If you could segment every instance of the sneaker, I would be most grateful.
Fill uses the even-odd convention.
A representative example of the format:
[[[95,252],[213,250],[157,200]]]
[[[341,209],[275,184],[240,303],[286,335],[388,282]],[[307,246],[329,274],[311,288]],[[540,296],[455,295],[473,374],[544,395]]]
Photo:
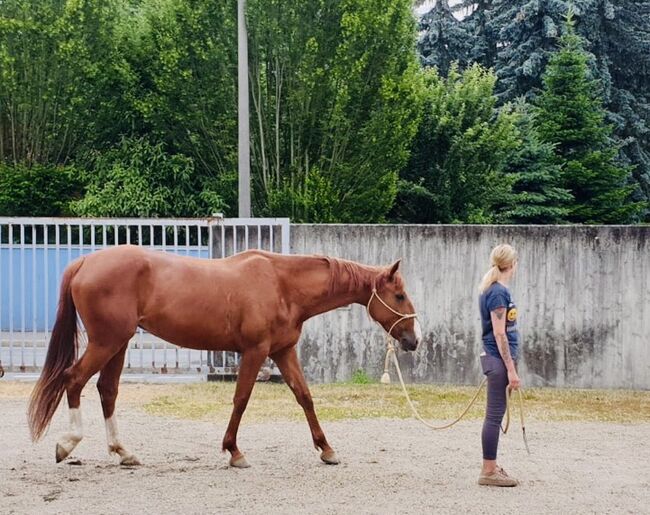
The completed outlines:
[[[505,470],[498,466],[495,471],[489,474],[482,474],[479,476],[478,483],[480,485],[490,486],[509,487],[513,487],[518,485],[518,481],[516,479],[509,477]]]

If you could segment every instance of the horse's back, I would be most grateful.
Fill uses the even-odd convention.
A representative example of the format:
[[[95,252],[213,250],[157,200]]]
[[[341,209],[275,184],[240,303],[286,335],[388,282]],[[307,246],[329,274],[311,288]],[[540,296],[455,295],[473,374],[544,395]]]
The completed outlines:
[[[135,277],[149,275],[151,281],[161,280],[174,282],[174,278],[184,281],[191,280],[191,276],[201,277],[207,274],[226,278],[230,275],[259,270],[268,277],[273,270],[274,253],[255,250],[249,250],[224,259],[209,260],[195,257],[179,255],[131,245],[120,245],[114,247],[103,249],[82,257],[83,263],[76,279],[76,283],[84,283],[89,286],[108,280],[115,285],[124,282],[132,284]]]

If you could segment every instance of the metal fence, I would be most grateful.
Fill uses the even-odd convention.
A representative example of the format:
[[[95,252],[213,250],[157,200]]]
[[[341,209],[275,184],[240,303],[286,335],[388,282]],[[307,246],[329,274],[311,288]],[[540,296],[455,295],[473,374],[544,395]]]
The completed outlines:
[[[61,276],[68,263],[80,256],[106,247],[123,244],[133,244],[157,250],[207,259],[225,257],[241,251],[253,248],[289,253],[289,219],[227,219],[215,217],[204,219],[89,219],[67,218],[0,218],[0,369],[26,372],[39,370],[44,361],[50,334],[55,318]],[[228,373],[236,366],[238,359],[235,353],[199,351],[174,346],[140,329],[130,342],[125,362],[125,370],[161,373],[190,371]],[[83,327],[81,341],[85,342]]]

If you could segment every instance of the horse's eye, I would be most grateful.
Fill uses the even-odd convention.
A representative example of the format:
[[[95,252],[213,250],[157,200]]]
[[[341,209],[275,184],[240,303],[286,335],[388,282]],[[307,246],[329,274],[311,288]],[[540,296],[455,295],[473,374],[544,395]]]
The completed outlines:
[[[406,298],[405,297],[403,294],[396,294],[396,299],[401,302],[402,301]]]

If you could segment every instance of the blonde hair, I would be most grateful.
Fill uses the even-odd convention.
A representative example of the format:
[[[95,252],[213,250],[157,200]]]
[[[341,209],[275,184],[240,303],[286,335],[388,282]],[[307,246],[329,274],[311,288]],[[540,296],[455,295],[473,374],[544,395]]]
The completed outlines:
[[[512,267],[517,259],[517,254],[513,247],[507,244],[502,244],[493,248],[490,255],[490,259],[491,267],[483,277],[479,286],[479,292],[482,293],[486,291],[492,284],[498,280],[500,272],[507,270]]]

